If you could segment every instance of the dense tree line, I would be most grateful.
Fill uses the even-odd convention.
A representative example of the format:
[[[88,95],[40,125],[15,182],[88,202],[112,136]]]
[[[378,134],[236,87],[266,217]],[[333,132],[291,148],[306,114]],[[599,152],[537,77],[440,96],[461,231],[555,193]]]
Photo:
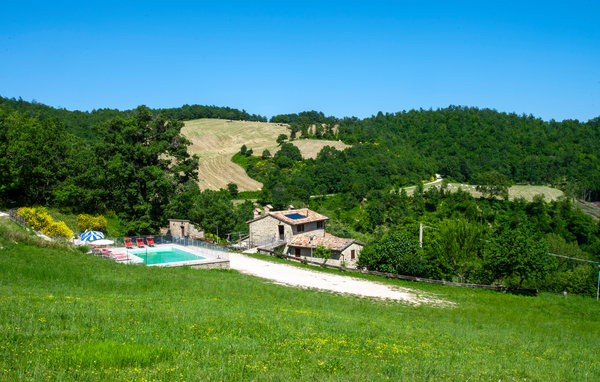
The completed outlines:
[[[243,120],[250,121],[267,122],[267,118],[263,116],[255,114],[250,114],[245,111],[227,107],[208,106],[198,105],[184,105],[178,108],[156,109],[156,112],[164,112],[166,117],[170,119],[181,120],[189,120],[203,118],[225,119],[234,120]]]
[[[336,117],[330,116],[326,117],[322,112],[312,111],[305,111],[297,114],[284,114],[273,116],[270,120],[270,122],[277,123],[283,123],[288,124],[288,128],[290,131],[290,138],[297,138],[299,133],[304,138],[309,138],[313,137],[317,139],[336,139],[335,128],[338,121]]]
[[[150,109],[140,106],[128,118],[118,117],[93,127],[98,139],[90,140],[80,138],[70,133],[62,123],[54,117],[42,119],[29,117],[19,112],[8,112],[0,109],[0,197],[3,205],[50,205],[70,207],[77,211],[86,212],[116,211],[121,214],[129,232],[151,232],[164,222],[166,206],[188,181],[196,180],[198,159],[187,152],[188,140],[180,134],[183,122],[165,119],[160,115],[154,118]]]
[[[136,110],[120,111],[116,109],[95,109],[91,111],[72,111],[62,108],[54,108],[34,101],[28,102],[20,99],[0,97],[0,109],[7,111],[17,111],[30,117],[34,117],[43,120],[51,118],[56,118],[74,135],[85,138],[91,138],[96,137],[93,127],[107,122],[116,117],[127,118],[132,116]],[[243,110],[226,107],[195,105],[184,105],[178,108],[148,109],[153,117],[161,115],[163,119],[186,120],[205,118],[212,118],[236,120],[261,121],[266,122],[268,118],[254,114],[250,114]]]
[[[55,108],[39,103],[35,101],[29,102],[19,98],[4,98],[0,96],[0,110],[7,112],[16,111],[29,117],[38,119],[42,121],[53,118],[61,122],[65,127],[67,131],[77,136],[85,138],[90,138],[94,137],[93,126],[106,122],[118,116],[123,117],[127,117],[133,113],[130,111],[121,111],[114,109],[95,109],[91,112],[77,111],[70,111],[63,108]]]

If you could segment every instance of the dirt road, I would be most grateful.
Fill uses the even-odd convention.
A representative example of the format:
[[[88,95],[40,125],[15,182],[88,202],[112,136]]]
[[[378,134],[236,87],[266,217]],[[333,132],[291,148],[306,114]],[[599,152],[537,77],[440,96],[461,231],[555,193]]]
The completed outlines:
[[[417,305],[422,304],[449,304],[430,295],[407,288],[402,288],[362,279],[346,276],[332,274],[304,269],[290,265],[271,262],[257,259],[237,253],[230,253],[230,267],[243,273],[271,280],[277,284],[305,288],[313,288],[326,291],[355,295],[359,296],[394,300]]]

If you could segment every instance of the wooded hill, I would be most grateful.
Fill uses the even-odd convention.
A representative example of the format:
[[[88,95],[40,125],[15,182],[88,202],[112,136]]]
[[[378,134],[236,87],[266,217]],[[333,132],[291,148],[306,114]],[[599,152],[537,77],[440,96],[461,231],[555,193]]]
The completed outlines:
[[[95,137],[93,126],[107,122],[116,117],[126,118],[133,115],[134,110],[126,110],[122,111],[107,108],[95,109],[90,112],[84,111],[70,111],[64,108],[54,108],[35,101],[28,102],[21,99],[9,98],[0,97],[0,110],[7,112],[16,111],[41,120],[55,118],[62,122],[72,134],[85,138]],[[214,118],[234,120],[267,121],[266,117],[245,112],[247,111],[224,107],[197,105],[184,105],[177,108],[171,108],[149,109],[154,118],[161,114],[163,119],[186,120],[205,118]]]
[[[375,168],[385,168],[385,176],[396,177],[392,182],[404,184],[408,173],[439,173],[460,182],[477,183],[481,174],[493,170],[504,175],[513,183],[552,184],[580,199],[597,201],[600,197],[600,160],[598,152],[600,145],[600,117],[584,122],[572,120],[546,122],[532,116],[503,113],[488,109],[451,106],[445,109],[429,110],[414,110],[395,113],[381,113],[366,119],[325,117],[323,113],[311,112],[275,116],[270,120],[290,123],[290,135],[301,133],[302,137],[338,139],[355,147],[345,151],[349,167],[359,167],[362,162],[370,162],[374,153],[380,165]],[[366,188],[381,186],[382,182],[373,182]],[[359,146],[367,143],[379,146],[366,148]],[[314,132],[308,128],[312,125],[321,127]],[[351,183],[361,182],[360,177],[351,179]],[[359,172],[372,172],[363,167]]]

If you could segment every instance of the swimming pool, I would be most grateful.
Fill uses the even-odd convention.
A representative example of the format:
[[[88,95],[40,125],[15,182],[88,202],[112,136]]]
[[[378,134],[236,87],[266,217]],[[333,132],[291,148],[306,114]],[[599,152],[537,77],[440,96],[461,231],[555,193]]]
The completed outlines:
[[[142,261],[148,265],[177,263],[200,260],[204,260],[204,257],[173,247],[162,247],[160,248],[154,248],[131,250],[128,252],[142,259]]]

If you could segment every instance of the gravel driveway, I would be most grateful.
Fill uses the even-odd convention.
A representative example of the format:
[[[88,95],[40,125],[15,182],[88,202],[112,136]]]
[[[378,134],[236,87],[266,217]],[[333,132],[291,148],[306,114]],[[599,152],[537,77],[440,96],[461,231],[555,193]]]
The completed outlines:
[[[436,304],[446,304],[448,303],[408,288],[404,288],[352,277],[332,274],[304,269],[290,265],[261,260],[237,253],[230,253],[230,267],[240,272],[273,281],[277,284],[306,288],[313,288],[321,290],[355,295],[359,296],[395,300],[418,305],[423,303]]]

